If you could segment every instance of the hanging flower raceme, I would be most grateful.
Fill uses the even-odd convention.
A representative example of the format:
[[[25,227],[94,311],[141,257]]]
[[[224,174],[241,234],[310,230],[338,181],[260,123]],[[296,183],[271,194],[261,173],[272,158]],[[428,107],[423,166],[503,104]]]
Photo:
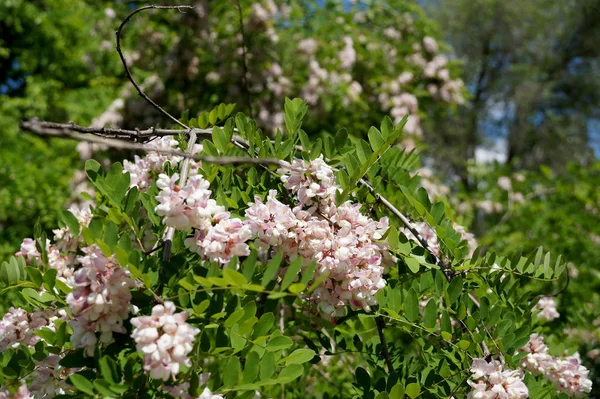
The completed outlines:
[[[25,384],[24,384],[19,387],[19,389],[13,394],[12,394],[8,391],[4,390],[0,390],[0,399],[29,399],[33,398]]]
[[[557,305],[552,297],[542,297],[538,302],[532,309],[533,311],[540,310],[542,311],[537,315],[541,318],[550,321],[560,317],[560,313],[556,309]]]
[[[278,173],[282,175],[281,179],[287,189],[298,196],[299,205],[304,206],[309,206],[312,204],[319,204],[323,199],[327,204],[335,194],[339,187],[335,183],[335,177],[332,169],[323,159],[322,155],[308,163],[303,160],[295,159],[289,167],[278,170]]]
[[[65,394],[73,388],[66,380],[73,373],[77,372],[80,369],[72,369],[64,367],[59,364],[60,360],[65,357],[63,353],[59,355],[50,355],[40,362],[36,361],[36,368],[30,388],[34,394],[35,398],[51,398],[57,395]]]
[[[297,256],[316,261],[319,266],[315,272],[315,279],[328,274],[322,284],[314,290],[311,298],[317,305],[320,312],[329,316],[341,316],[344,311],[344,306],[349,305],[353,308],[367,309],[376,302],[374,295],[387,284],[383,278],[384,268],[384,258],[391,260],[387,248],[387,244],[381,240],[389,225],[386,217],[377,222],[360,213],[360,205],[346,202],[338,207],[335,203],[335,194],[340,188],[336,185],[332,168],[320,157],[310,162],[295,159],[289,168],[280,169],[285,187],[297,195],[300,205],[292,210],[283,210],[281,205],[270,197],[267,202],[267,207],[258,202],[249,209],[251,223],[259,227],[259,236],[279,217],[279,222],[274,225],[277,236],[276,243],[281,239],[285,255],[292,259]]]
[[[15,348],[20,345],[32,348],[41,338],[33,333],[38,330],[45,327],[54,330],[54,320],[67,317],[64,310],[57,312],[50,309],[30,313],[23,309],[19,308],[10,307],[8,313],[6,313],[0,321],[0,352],[10,348]]]
[[[127,319],[131,312],[135,313],[135,309],[131,304],[131,294],[130,289],[136,286],[128,271],[120,267],[113,257],[106,257],[97,246],[92,246],[81,249],[87,255],[76,258],[81,267],[74,273],[73,282],[73,290],[67,297],[67,303],[74,319],[70,324],[73,329],[71,340],[74,346],[78,348],[85,348],[88,355],[92,356],[98,340],[95,333],[100,332],[100,342],[106,344],[113,342],[113,332],[124,333],[123,320]]]
[[[471,367],[472,377],[475,381],[468,381],[468,383],[473,389],[467,396],[468,399],[523,399],[528,397],[528,390],[522,379],[522,372],[508,369],[504,369],[502,364],[496,360],[492,360],[489,362],[484,359],[474,359]]]
[[[191,367],[191,362],[188,356],[193,347],[194,337],[201,331],[186,323],[188,313],[175,313],[175,305],[171,302],[165,302],[164,305],[158,305],[153,308],[151,316],[143,316],[132,318],[131,323],[134,327],[132,337],[136,343],[137,350],[144,356],[144,370],[148,372],[152,378],[166,380],[171,377],[175,378],[182,366]]]
[[[581,365],[579,353],[565,358],[561,358],[550,355],[542,337],[537,334],[532,334],[528,343],[519,350],[528,353],[522,362],[522,367],[535,375],[542,375],[550,381],[559,390],[573,396],[583,396],[583,394],[591,392],[592,385],[592,381],[588,378],[589,372],[585,367]]]

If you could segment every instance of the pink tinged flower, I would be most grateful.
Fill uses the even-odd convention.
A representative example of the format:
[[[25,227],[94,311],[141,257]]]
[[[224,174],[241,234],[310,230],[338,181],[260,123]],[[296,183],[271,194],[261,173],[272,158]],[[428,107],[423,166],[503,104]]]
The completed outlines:
[[[87,255],[76,258],[82,267],[73,274],[73,291],[69,293],[66,300],[74,319],[70,324],[73,329],[71,341],[76,348],[85,348],[88,355],[92,356],[98,340],[95,333],[100,331],[100,342],[106,344],[113,342],[112,332],[124,333],[123,320],[127,318],[134,308],[131,304],[131,294],[130,289],[136,286],[128,271],[118,266],[113,258],[108,258],[95,246],[81,249]]]
[[[23,383],[14,394],[11,394],[8,390],[0,389],[0,399],[32,399],[33,397],[31,393],[29,391],[26,384]]]
[[[136,186],[140,191],[144,191],[151,185],[152,181],[151,173],[154,172],[158,173],[163,171],[166,161],[173,167],[177,165],[183,158],[179,156],[170,155],[150,150],[153,148],[161,150],[170,150],[177,149],[179,142],[171,137],[166,136],[152,140],[146,144],[149,150],[146,155],[142,158],[136,155],[133,162],[126,160],[123,163],[123,173],[130,173],[130,187]]]
[[[541,318],[550,321],[560,317],[560,313],[556,309],[557,304],[552,297],[542,297],[534,307],[533,307],[532,311],[541,310],[541,312],[537,315]]]
[[[324,199],[330,200],[337,190],[333,170],[330,166],[326,164],[322,156],[309,162],[302,160],[295,159],[291,165],[287,168],[283,168],[278,171],[282,176],[281,179],[287,189],[298,195],[300,205],[309,205]]]
[[[522,361],[522,367],[535,375],[542,375],[552,383],[559,390],[573,396],[583,396],[583,394],[591,392],[592,382],[589,378],[589,372],[581,363],[578,353],[565,358],[561,358],[550,355],[542,337],[536,334],[532,334],[528,343],[519,350],[522,352],[528,352],[527,356]]]
[[[151,316],[143,316],[132,318],[131,323],[134,327],[132,337],[136,343],[136,348],[144,358],[144,370],[149,373],[152,378],[159,379],[166,381],[171,377],[175,378],[183,366],[190,367],[191,363],[188,355],[193,348],[194,337],[201,331],[186,323],[188,313],[175,313],[175,305],[171,302],[165,302],[164,305],[158,305],[153,308]]]
[[[207,234],[200,243],[201,253],[209,259],[223,264],[229,262],[233,256],[248,256],[251,252],[246,242],[254,237],[250,226],[239,219],[224,219],[215,225],[209,228]]]
[[[519,399],[528,397],[528,390],[522,379],[522,373],[519,371],[504,369],[503,364],[496,360],[492,360],[489,362],[484,359],[474,359],[471,367],[472,377],[475,381],[468,381],[468,383],[473,389],[467,396],[468,399],[481,399],[494,398]]]
[[[427,36],[428,37],[424,37],[423,42],[423,46],[427,52],[432,53],[436,53],[438,50],[438,46],[436,41],[432,38]]]
[[[25,238],[22,243],[19,251],[15,253],[15,256],[22,256],[26,259],[27,263],[34,261],[39,262],[41,255],[37,249],[35,240],[29,238]]]
[[[270,190],[266,203],[263,203],[259,197],[255,197],[255,203],[249,203],[250,207],[246,210],[245,215],[249,226],[253,233],[257,235],[260,241],[265,244],[271,246],[281,246],[287,240],[294,240],[296,237],[295,229],[298,223],[297,219],[290,207],[282,203],[276,199],[276,190]]]
[[[211,192],[209,189],[209,183],[200,175],[193,176],[188,179],[185,186],[181,187],[176,184],[179,179],[179,175],[175,174],[171,177],[161,173],[157,182],[157,186],[161,190],[156,198],[159,203],[156,208],[156,211],[159,216],[163,216],[163,223],[178,230],[188,230],[192,228],[201,229],[205,230],[212,225],[214,218],[225,212],[225,208],[216,204],[216,201],[210,199]]]
[[[501,176],[500,178],[499,176],[497,183],[499,187],[503,190],[508,191],[510,191],[512,187],[512,184],[510,178],[505,176]]]
[[[77,372],[80,369],[71,369],[60,366],[59,362],[64,357],[64,353],[60,355],[51,355],[40,362],[36,362],[36,367],[33,376],[33,380],[30,386],[31,391],[34,392],[36,397],[46,398],[50,398],[55,396],[64,394],[74,388],[67,382],[67,378],[73,373]]]
[[[10,307],[8,313],[6,313],[0,321],[0,351],[4,351],[8,348],[15,348],[21,345],[32,348],[41,338],[33,333],[43,327],[54,329],[54,320],[58,318],[65,318],[58,312],[48,309],[42,311],[28,312],[25,309]]]

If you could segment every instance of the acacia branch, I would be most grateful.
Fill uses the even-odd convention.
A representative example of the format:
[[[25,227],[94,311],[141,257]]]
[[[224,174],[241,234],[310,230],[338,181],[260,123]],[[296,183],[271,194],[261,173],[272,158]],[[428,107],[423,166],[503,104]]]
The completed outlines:
[[[386,339],[384,333],[385,322],[382,316],[378,316],[375,320],[377,325],[378,333],[381,345],[381,353],[384,359],[388,369],[388,373],[392,374],[395,372],[390,356],[388,348]]]
[[[127,142],[117,139],[113,139],[83,134],[64,128],[57,129],[42,127],[30,122],[21,122],[21,129],[34,133],[39,136],[63,138],[73,139],[107,146],[116,149],[149,152],[155,152],[167,155],[178,156],[188,159],[192,159],[196,161],[220,165],[247,164],[270,165],[275,165],[281,167],[289,168],[288,162],[273,158],[242,157],[226,156],[219,157],[209,156],[203,156],[174,149],[164,149],[153,147],[152,145],[132,142]]]
[[[191,5],[171,6],[163,6],[149,5],[137,9],[130,13],[121,23],[116,32],[116,48],[121,60],[127,77],[136,89],[139,95],[156,109],[176,124],[186,129],[190,128],[165,110],[144,93],[133,77],[128,66],[125,58],[121,49],[121,32],[125,26],[134,15],[142,11],[150,9],[176,9],[180,11],[183,9],[193,9],[196,7]]]

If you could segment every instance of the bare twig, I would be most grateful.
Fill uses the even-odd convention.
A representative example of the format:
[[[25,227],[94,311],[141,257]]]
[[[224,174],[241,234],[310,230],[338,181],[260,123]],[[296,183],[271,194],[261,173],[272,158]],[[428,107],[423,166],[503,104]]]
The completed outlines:
[[[112,139],[82,134],[63,128],[59,129],[45,128],[29,122],[21,122],[22,129],[36,134],[40,136],[67,138],[99,144],[118,149],[148,152],[152,151],[158,153],[192,159],[197,161],[221,165],[244,164],[271,165],[275,165],[281,167],[289,168],[289,164],[284,161],[273,158],[241,157],[225,156],[221,157],[207,156],[203,156],[173,149],[160,149],[147,144],[127,142],[117,139]]]
[[[405,226],[418,241],[421,246],[434,258],[436,265],[440,266],[444,275],[448,281],[451,281],[453,275],[447,264],[433,252],[426,240],[421,236],[416,228],[412,224],[408,218],[403,214],[384,196],[376,192],[371,183],[362,177],[358,182],[368,188],[369,192],[383,205],[391,211],[394,215],[398,217]]]
[[[133,77],[128,66],[125,58],[121,49],[121,32],[125,26],[134,15],[142,11],[150,9],[176,9],[180,11],[183,9],[194,9],[195,7],[190,5],[172,6],[163,6],[149,5],[137,9],[130,13],[121,23],[116,32],[116,49],[119,55],[128,79],[136,89],[139,95],[156,109],[175,123],[183,128],[188,129],[188,126],[178,120],[147,96],[137,83]]]
[[[242,10],[241,5],[239,0],[237,0],[237,4],[239,19],[240,28],[240,32],[242,39],[242,52],[243,74],[242,83],[246,97],[246,101],[251,119],[255,119],[253,117],[252,104],[251,97],[248,85],[248,69],[246,47],[246,38],[244,29],[243,18]]]
[[[381,353],[384,359],[388,369],[389,374],[393,374],[395,372],[390,356],[388,348],[386,339],[384,333],[385,322],[382,316],[379,316],[375,318],[376,323],[379,337],[381,345]]]

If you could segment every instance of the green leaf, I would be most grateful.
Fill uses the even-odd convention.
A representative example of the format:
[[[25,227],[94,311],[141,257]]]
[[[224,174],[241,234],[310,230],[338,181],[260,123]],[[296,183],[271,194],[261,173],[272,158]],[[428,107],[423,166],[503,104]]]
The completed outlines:
[[[61,218],[73,236],[76,237],[79,235],[80,227],[79,222],[75,216],[69,211],[65,211],[61,212]]]
[[[361,387],[364,392],[366,392],[370,390],[371,383],[371,379],[369,374],[368,373],[365,369],[361,367],[357,367],[356,371],[355,372],[355,377],[359,387]]]
[[[285,363],[286,365],[293,364],[301,364],[312,360],[315,354],[314,350],[308,349],[297,349],[288,356],[278,361],[278,363]]]
[[[299,272],[304,258],[298,257],[291,263],[286,272],[283,278],[281,285],[281,290],[285,290],[294,280],[297,276]]]
[[[104,379],[105,379],[111,383],[119,383],[121,379],[118,375],[116,364],[114,360],[109,356],[105,356],[100,359],[99,364],[99,368],[102,375]]]
[[[397,383],[391,390],[389,395],[390,399],[404,399],[405,393],[404,387],[401,383]]]
[[[47,289],[48,291],[52,291],[55,285],[57,273],[57,269],[48,269],[45,273],[43,277],[44,285]]]
[[[269,312],[262,315],[259,320],[255,328],[253,336],[255,338],[263,336],[266,336],[274,324],[275,318],[273,313]]]
[[[257,352],[252,351],[248,354],[246,358],[245,367],[243,373],[243,383],[251,383],[255,380],[258,375],[259,371],[259,364],[260,360],[259,356]]]
[[[229,285],[234,286],[243,286],[247,284],[248,282],[246,278],[240,273],[234,270],[230,269],[227,269],[223,270],[223,278]]]
[[[29,278],[37,287],[37,288],[41,287],[41,286],[43,282],[43,278],[41,273],[38,269],[31,267],[27,266],[29,267],[25,267],[25,269]]]
[[[413,288],[409,289],[405,298],[405,304],[404,302],[405,312],[406,318],[411,322],[416,321],[419,317],[419,312],[418,299],[416,291]]]
[[[368,136],[371,147],[374,151],[377,151],[385,142],[379,130],[372,126],[369,130],[368,132]]]
[[[293,345],[293,341],[288,337],[284,336],[278,336],[269,340],[269,342],[266,347],[266,351],[271,352],[279,350],[287,349]]]
[[[276,255],[270,260],[263,275],[261,282],[262,285],[265,286],[277,275],[277,272],[283,258],[283,251],[278,251]]]
[[[548,279],[552,278],[553,270],[551,267],[551,255],[549,251],[548,253],[546,253],[544,260],[544,277]]]
[[[420,395],[420,385],[417,383],[411,383],[407,385],[406,390],[406,396],[407,394],[410,398],[414,398]]]
[[[437,316],[438,318],[437,311],[437,306],[434,299],[433,298],[428,301],[428,302],[424,309],[424,326],[427,328],[434,328],[436,324]]]
[[[76,387],[80,391],[93,396],[95,395],[93,385],[87,378],[80,374],[72,374],[69,378],[70,384]]]
[[[243,309],[239,309],[230,315],[226,320],[223,325],[227,328],[231,328],[232,327],[243,317],[245,312]]]
[[[463,280],[462,276],[458,276],[450,282],[448,289],[448,295],[450,304],[452,304],[456,302],[460,296],[462,292],[463,284]]]
[[[303,365],[295,364],[291,364],[283,369],[276,380],[279,383],[284,383],[282,384],[288,383],[296,379],[302,375],[304,370]]]
[[[347,129],[343,128],[339,130],[338,131],[335,136],[335,145],[338,150],[342,148],[346,145],[348,138],[348,134]]]
[[[408,256],[404,258],[404,260],[409,269],[414,273],[418,273],[420,266],[420,264],[418,260],[412,257]]]
[[[269,379],[273,374],[276,368],[275,355],[272,351],[264,355],[261,360],[260,365],[260,380],[265,381]]]
[[[358,182],[380,158],[381,156],[385,154],[398,139],[402,131],[402,127],[406,124],[407,116],[405,116],[395,130],[379,148],[371,154],[367,160],[361,164],[362,165],[353,172],[350,178],[350,185],[344,189],[338,200],[340,203],[345,201],[348,197],[349,193],[355,188]],[[362,144],[356,148],[361,149]]]
[[[234,356],[229,359],[223,373],[223,382],[225,387],[231,387],[235,386],[238,382],[240,378],[241,370],[240,361],[238,357]]]
[[[441,328],[443,332],[452,333],[452,327],[450,318],[447,312],[446,310],[442,311],[441,324]]]

